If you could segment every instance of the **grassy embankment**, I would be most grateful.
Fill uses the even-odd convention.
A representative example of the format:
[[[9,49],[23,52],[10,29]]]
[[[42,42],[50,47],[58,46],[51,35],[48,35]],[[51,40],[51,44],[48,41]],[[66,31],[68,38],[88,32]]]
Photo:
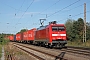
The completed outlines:
[[[2,55],[2,46],[0,44],[0,59]]]
[[[68,42],[67,46],[71,46],[82,47],[90,47],[90,40],[86,40],[88,41],[86,42],[82,43],[84,42],[74,41],[75,42],[68,41]]]
[[[0,59],[2,56],[2,46],[6,45],[7,43],[8,45],[9,40],[5,39],[1,38],[3,39],[0,39]]]

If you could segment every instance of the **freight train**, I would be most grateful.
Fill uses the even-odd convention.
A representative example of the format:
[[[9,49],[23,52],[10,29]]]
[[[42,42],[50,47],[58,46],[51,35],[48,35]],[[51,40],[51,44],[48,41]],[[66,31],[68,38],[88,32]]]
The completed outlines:
[[[65,46],[66,43],[67,45],[67,38],[66,29],[64,25],[65,24],[58,24],[55,22],[50,22],[49,24],[45,26],[41,26],[38,28],[34,28],[21,33],[17,33],[16,35],[9,36],[10,41],[15,41],[19,42],[28,43],[32,44],[45,46],[50,47],[61,47],[61,48]]]

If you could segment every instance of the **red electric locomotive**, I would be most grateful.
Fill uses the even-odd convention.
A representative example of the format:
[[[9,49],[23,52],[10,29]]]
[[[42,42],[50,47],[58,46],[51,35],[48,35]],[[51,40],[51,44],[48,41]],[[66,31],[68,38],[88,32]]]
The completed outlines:
[[[67,38],[66,33],[66,29],[64,25],[65,24],[56,24],[56,21],[49,23],[49,25],[43,26],[42,25],[39,29],[38,27],[35,33],[35,38],[34,43],[41,45],[44,45],[50,47],[56,46],[57,47],[64,47],[65,45],[66,43],[67,45]]]

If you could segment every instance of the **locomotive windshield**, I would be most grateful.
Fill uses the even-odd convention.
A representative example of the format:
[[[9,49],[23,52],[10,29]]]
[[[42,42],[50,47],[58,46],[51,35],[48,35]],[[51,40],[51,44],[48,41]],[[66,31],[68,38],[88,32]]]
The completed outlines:
[[[65,27],[63,26],[53,26],[52,29],[52,31],[64,31],[65,29]]]

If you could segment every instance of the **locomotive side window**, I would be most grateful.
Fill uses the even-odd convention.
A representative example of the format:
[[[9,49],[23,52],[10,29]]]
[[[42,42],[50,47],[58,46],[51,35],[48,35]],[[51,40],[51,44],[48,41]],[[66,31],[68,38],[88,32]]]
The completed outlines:
[[[56,26],[52,27],[52,31],[64,31],[65,29],[65,28],[61,26],[60,28],[60,26],[56,27],[54,27]]]

